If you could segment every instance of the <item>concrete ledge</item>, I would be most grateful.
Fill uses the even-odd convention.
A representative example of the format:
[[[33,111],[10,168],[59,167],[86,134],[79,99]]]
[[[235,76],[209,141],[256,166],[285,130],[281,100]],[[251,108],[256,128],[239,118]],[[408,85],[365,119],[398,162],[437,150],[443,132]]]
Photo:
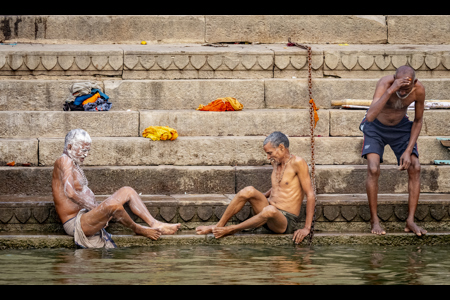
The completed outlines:
[[[151,166],[164,165],[187,166],[261,166],[269,163],[262,147],[265,136],[222,136],[218,137],[204,136],[198,136],[188,137],[182,136],[173,141],[153,141],[147,138],[139,137],[93,137],[89,157],[84,161],[84,166]],[[0,165],[6,165],[6,157],[11,161],[23,162],[27,161],[36,166],[38,161],[42,165],[51,166],[61,154],[64,147],[64,138],[39,138],[39,146],[37,150],[37,139],[24,140],[8,139],[0,139],[0,149],[4,144],[5,162],[0,161]],[[360,156],[363,142],[363,137],[315,137],[315,165],[365,165],[367,161]],[[418,144],[421,165],[434,165],[434,160],[438,159],[445,160],[450,159],[450,153],[435,137],[419,136]],[[290,137],[290,152],[304,158],[309,164],[311,160],[310,137]],[[397,165],[397,160],[390,146],[386,146],[383,165]],[[32,141],[35,145],[31,146]]]
[[[201,104],[205,105],[214,100],[221,97],[234,97],[244,105],[244,109],[284,109],[288,108],[299,109],[309,109],[309,98],[306,78],[295,79],[241,79],[151,80],[118,80],[100,79],[92,80],[99,84],[110,98],[113,105],[111,111],[129,110],[164,110],[195,109]],[[0,84],[0,111],[62,111],[62,106],[69,93],[68,89],[72,84],[84,80],[53,79],[15,80],[1,79]],[[331,109],[331,100],[354,99],[372,99],[378,79],[315,78],[312,82],[313,94],[316,105],[322,109]],[[435,79],[419,78],[426,88],[426,100],[441,100],[450,99],[450,91],[447,87],[450,83],[450,79],[440,78]]]
[[[149,194],[233,194],[248,186],[254,186],[258,191],[265,192],[271,188],[270,177],[272,173],[272,166],[242,166],[236,167],[220,166],[105,166],[103,167],[83,167],[84,171],[89,181],[89,186],[95,194],[102,195],[112,194],[123,186],[132,186],[138,193]],[[0,167],[0,195],[51,195],[51,175],[54,167]],[[316,165],[316,177],[317,193],[344,194],[352,193],[365,194],[365,181],[367,174],[367,166],[363,165]],[[450,165],[421,165],[421,193],[450,193]],[[400,193],[408,193],[408,176],[406,171],[399,171],[397,166],[382,165],[379,181],[379,194]]]
[[[128,80],[133,79],[225,79],[306,78],[308,74],[307,51],[298,47],[287,47],[286,42],[279,44],[231,44],[224,47],[214,47],[195,44],[137,45],[98,45],[92,44],[60,45],[32,44],[2,45],[0,49],[0,76],[82,76],[94,79],[98,76],[112,76]],[[417,78],[447,78],[450,67],[450,60],[448,56],[450,45],[420,45],[416,44],[394,45],[351,44],[347,46],[340,46],[336,44],[313,44],[312,49],[312,77],[317,78],[329,76],[343,78],[379,78],[385,75],[392,75],[400,65],[409,65],[416,70]]]
[[[309,109],[283,109],[275,110],[267,109],[249,110],[245,109],[241,111],[217,112],[186,110],[178,110],[140,111],[140,133],[149,126],[168,126],[177,129],[180,136],[245,136],[268,135],[274,131],[279,130],[290,136],[310,136],[310,118]],[[320,119],[315,130],[315,134],[323,136],[328,136],[328,119],[329,113],[325,110],[319,110],[318,113]]]
[[[172,236],[162,236],[157,242],[143,237],[131,235],[114,235],[113,238],[117,246],[121,248],[125,247],[146,246],[175,245],[256,245],[293,246],[292,235],[260,234],[238,234],[220,239],[215,239],[213,235],[206,235],[200,236],[192,234],[181,234]],[[321,233],[317,232],[314,236],[313,245],[347,245],[351,244],[391,246],[420,245],[448,245],[450,242],[450,234],[446,232],[429,233],[421,237],[417,237],[413,234],[399,233],[393,233],[382,236],[358,233],[352,234]],[[13,249],[65,248],[76,248],[72,237],[65,235],[0,235],[0,250]],[[308,246],[310,242],[306,238],[299,246]]]

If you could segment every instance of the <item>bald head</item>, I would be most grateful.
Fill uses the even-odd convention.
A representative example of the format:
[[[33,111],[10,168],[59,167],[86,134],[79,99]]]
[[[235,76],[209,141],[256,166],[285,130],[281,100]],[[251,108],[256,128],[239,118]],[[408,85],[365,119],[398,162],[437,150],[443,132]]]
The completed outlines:
[[[404,66],[400,66],[396,71],[395,76],[396,79],[401,78],[410,77],[412,82],[414,82],[415,78],[415,71],[412,67],[405,65]]]

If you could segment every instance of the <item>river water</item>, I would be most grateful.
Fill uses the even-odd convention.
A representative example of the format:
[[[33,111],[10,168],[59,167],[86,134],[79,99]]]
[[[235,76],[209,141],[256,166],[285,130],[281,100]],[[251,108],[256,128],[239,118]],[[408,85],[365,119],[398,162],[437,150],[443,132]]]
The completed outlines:
[[[12,284],[19,285],[33,284],[38,285],[82,284],[87,285],[135,284],[142,285],[336,285],[447,285],[450,281],[450,263],[449,246],[378,246],[360,245],[316,246],[311,247],[303,246],[220,245],[167,246],[121,248],[109,250],[101,249],[56,249],[4,250],[0,251],[0,285]]]

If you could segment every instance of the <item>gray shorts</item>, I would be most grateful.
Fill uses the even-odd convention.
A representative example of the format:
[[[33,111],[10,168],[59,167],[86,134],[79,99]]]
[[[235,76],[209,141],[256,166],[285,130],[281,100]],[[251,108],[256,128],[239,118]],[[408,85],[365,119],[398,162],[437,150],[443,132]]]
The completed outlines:
[[[277,209],[286,217],[287,221],[287,226],[285,232],[282,234],[290,234],[294,233],[297,229],[298,223],[298,216],[280,209]],[[272,233],[275,233],[268,227],[267,223],[263,225],[264,228],[268,230]]]

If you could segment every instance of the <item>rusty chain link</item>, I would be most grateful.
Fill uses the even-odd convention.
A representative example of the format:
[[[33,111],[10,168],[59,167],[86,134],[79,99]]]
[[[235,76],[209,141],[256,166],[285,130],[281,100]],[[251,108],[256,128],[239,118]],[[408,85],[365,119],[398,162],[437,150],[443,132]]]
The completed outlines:
[[[310,46],[300,44],[296,43],[292,43],[290,37],[288,40],[291,45],[299,47],[304,49],[308,51],[308,90],[309,96],[310,102],[309,100],[310,108],[309,106],[310,118],[310,129],[311,151],[311,180],[315,198],[315,204],[316,204],[317,200],[316,195],[315,167],[315,148],[314,129],[315,125],[314,112],[314,104],[312,94],[312,51]],[[309,235],[309,245],[311,246],[313,242],[316,211],[316,205],[315,205],[313,218]]]

